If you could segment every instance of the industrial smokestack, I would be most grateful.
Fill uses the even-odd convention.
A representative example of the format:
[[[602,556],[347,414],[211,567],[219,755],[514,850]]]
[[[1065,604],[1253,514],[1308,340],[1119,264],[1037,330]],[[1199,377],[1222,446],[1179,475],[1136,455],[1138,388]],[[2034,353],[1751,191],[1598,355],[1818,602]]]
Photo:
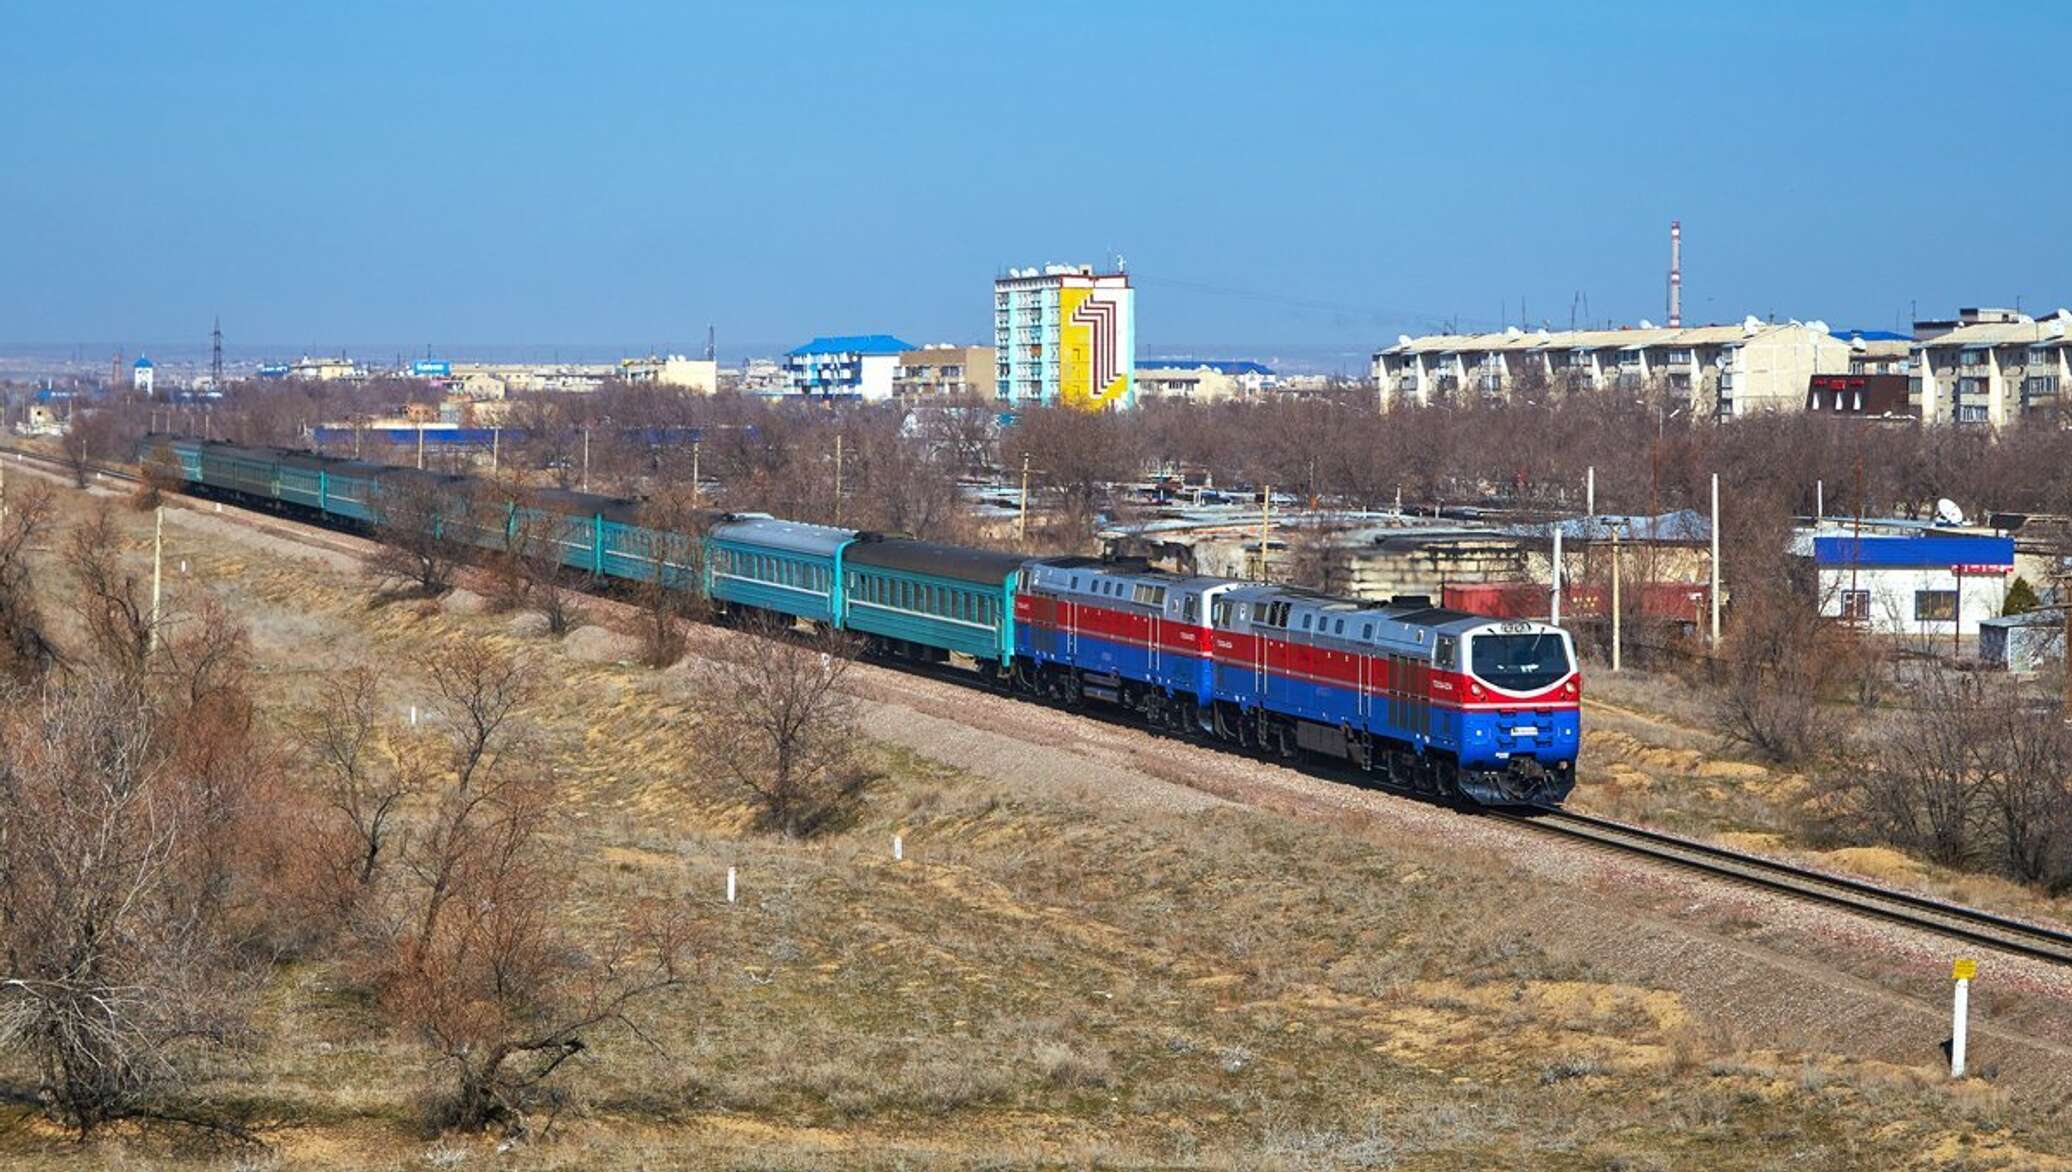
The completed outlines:
[[[1681,240],[1680,221],[1672,221],[1670,234],[1671,242],[1671,253],[1668,290],[1667,323],[1670,328],[1680,328],[1681,324]]]

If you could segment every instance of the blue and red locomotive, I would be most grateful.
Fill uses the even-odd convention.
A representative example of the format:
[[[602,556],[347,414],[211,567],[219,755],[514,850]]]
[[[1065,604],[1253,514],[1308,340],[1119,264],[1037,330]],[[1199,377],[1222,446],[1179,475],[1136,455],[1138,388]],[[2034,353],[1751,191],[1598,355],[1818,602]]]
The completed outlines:
[[[484,521],[479,506],[445,530],[456,540],[495,548],[533,512],[562,517],[555,540],[565,565],[602,579],[657,580],[703,592],[723,611],[767,614],[853,632],[877,655],[908,660],[966,663],[990,683],[1067,704],[1100,703],[1130,710],[1158,728],[1293,757],[1304,752],[1337,758],[1412,790],[1489,805],[1559,804],[1572,788],[1579,745],[1580,676],[1568,633],[1545,623],[1499,620],[1434,606],[1422,596],[1364,603],[1294,588],[1154,571],[1141,564],[1074,557],[1033,558],[746,514],[711,517],[696,551],[691,536],[647,529],[634,503],[585,493],[550,492],[510,501]],[[426,473],[297,453],[181,439],[170,441],[178,472],[196,492],[363,527],[379,517],[384,487]],[[470,499],[466,484],[455,478],[451,499]]]

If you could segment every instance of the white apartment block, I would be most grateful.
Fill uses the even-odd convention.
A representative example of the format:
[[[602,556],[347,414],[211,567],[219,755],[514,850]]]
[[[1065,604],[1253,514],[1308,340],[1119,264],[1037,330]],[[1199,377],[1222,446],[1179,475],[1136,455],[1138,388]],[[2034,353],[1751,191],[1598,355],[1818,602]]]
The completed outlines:
[[[2062,309],[2041,320],[2007,309],[1964,308],[1955,320],[1916,323],[1909,398],[1923,422],[2002,426],[2030,413],[2057,413],[2062,389],[2072,381],[2072,311]]]
[[[1766,411],[1803,409],[1809,376],[1850,370],[1852,345],[1831,335],[1823,322],[1767,323],[1751,317],[1740,324],[1663,328],[1644,322],[1637,328],[1559,331],[1507,329],[1501,333],[1405,337],[1373,355],[1371,370],[1384,410],[1397,403],[1430,404],[1470,393],[1505,399],[1526,386],[1551,390],[1658,389],[1702,414],[1729,417]]]

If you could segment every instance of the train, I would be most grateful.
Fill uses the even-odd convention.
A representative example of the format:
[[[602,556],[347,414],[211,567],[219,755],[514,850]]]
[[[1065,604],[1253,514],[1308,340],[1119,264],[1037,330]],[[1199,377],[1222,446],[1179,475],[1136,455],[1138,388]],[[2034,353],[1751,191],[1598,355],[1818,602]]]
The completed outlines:
[[[580,492],[527,489],[487,510],[458,510],[443,537],[494,550],[524,523],[544,522],[563,566],[602,582],[654,583],[702,593],[722,620],[764,619],[848,632],[873,659],[967,669],[987,686],[1072,707],[1105,705],[1167,732],[1288,758],[1314,754],[1399,788],[1473,806],[1557,806],[1572,790],[1579,747],[1581,677],[1570,635],[1547,622],[1481,616],[1401,595],[1384,602],[1347,599],[1289,586],[1160,571],[1141,561],[1007,553],[747,513],[701,515],[697,535],[648,528],[638,502]],[[478,500],[480,485],[466,478],[302,452],[176,437],[154,437],[187,492],[367,532],[379,524],[385,495],[416,479],[451,501]]]

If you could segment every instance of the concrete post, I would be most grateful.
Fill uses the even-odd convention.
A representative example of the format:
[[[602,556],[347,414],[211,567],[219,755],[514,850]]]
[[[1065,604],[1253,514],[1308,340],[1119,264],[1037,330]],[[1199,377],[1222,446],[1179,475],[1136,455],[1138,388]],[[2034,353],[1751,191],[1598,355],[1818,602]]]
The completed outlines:
[[[1715,472],[1711,477],[1710,574],[1710,644],[1716,648],[1720,637],[1721,601],[1720,533],[1719,528],[1719,477]]]
[[[1959,958],[1953,964],[1953,1012],[1950,1056],[1952,1080],[1961,1079],[1965,1073],[1968,1024],[1968,985],[1976,974],[1976,960],[1968,958]]]
[[[1620,541],[1618,531],[1614,529],[1611,535],[1611,669],[1614,673],[1621,671],[1622,664],[1621,657],[1621,592]]]

